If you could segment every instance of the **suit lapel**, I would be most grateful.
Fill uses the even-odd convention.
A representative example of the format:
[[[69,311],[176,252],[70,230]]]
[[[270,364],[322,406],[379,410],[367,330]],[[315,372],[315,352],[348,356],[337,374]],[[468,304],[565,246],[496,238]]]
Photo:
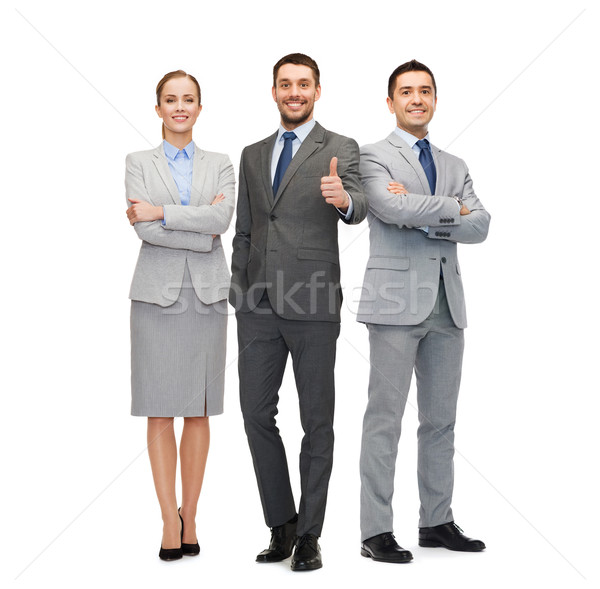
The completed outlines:
[[[195,205],[204,204],[202,201],[202,191],[206,178],[207,170],[204,164],[205,152],[198,148],[194,142],[194,155],[190,204]],[[209,199],[217,195],[208,195]]]
[[[387,141],[393,145],[400,154],[409,164],[413,169],[421,184],[423,190],[423,194],[431,195],[431,192],[428,181],[422,166],[417,157],[409,145],[394,132],[393,132],[388,136]]]
[[[277,132],[263,141],[260,151],[260,166],[264,188],[263,192],[266,196],[269,203],[269,207],[271,207],[273,203],[273,188],[271,178],[271,162],[274,145],[277,137]]]
[[[161,145],[155,149],[153,153],[155,165],[159,174],[165,185],[174,204],[181,204],[179,193],[176,185],[173,179],[162,145]]]
[[[443,151],[432,144],[430,144],[431,149],[434,161],[436,168],[436,173],[437,177],[435,193],[437,195],[442,195],[446,194],[445,186],[446,182],[446,160],[443,155]]]
[[[277,194],[275,195],[273,207],[276,205],[280,197],[290,181],[303,163],[317,150],[324,141],[325,131],[317,122],[315,126],[302,143],[298,151],[292,159],[287,169],[279,187]]]

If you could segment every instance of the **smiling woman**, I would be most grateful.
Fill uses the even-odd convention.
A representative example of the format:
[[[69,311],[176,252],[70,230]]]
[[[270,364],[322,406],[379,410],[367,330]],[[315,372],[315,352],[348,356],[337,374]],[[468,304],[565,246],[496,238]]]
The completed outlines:
[[[171,132],[171,137],[175,134],[185,134],[191,141],[192,129],[202,109],[200,87],[197,79],[181,70],[166,74],[157,85],[156,93],[157,99],[156,112],[163,120],[162,137],[166,138],[166,129]]]
[[[156,112],[162,120],[163,142],[157,149],[129,154],[127,158],[126,179],[127,215],[142,243],[131,287],[131,361],[132,415],[148,416],[148,449],[154,482],[163,520],[163,534],[159,557],[165,561],[199,554],[195,519],[209,447],[209,416],[223,413],[223,403],[227,316],[226,296],[229,288],[229,274],[219,235],[228,229],[234,206],[234,172],[228,156],[199,149],[192,140],[193,127],[202,109],[199,83],[193,76],[179,70],[165,75],[158,84]],[[184,417],[184,423],[179,452],[181,461],[182,501],[179,509],[176,495],[177,447],[173,424],[175,417]]]

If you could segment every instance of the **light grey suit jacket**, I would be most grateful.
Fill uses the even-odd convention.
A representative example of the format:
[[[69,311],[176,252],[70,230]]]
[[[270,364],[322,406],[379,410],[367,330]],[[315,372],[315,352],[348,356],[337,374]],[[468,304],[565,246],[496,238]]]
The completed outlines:
[[[152,303],[165,307],[172,305],[178,298],[187,261],[195,291],[201,301],[210,304],[226,298],[229,289],[230,277],[219,235],[228,229],[234,209],[235,178],[232,165],[227,155],[202,150],[195,146],[192,185],[189,206],[181,206],[180,197],[161,144],[156,149],[128,154],[126,161],[126,198],[136,198],[164,207],[165,226],[159,221],[135,223],[134,228],[142,243],[129,295],[130,299]],[[225,197],[223,201],[214,205],[210,204],[218,193],[223,193]]]
[[[354,140],[326,130],[318,122],[303,142],[286,171],[277,193],[273,194],[271,175],[271,157],[277,133],[244,149],[241,156],[236,231],[233,243],[231,303],[237,311],[248,312],[255,308],[266,288],[272,306],[276,313],[286,319],[339,322],[341,301],[340,276],[337,224],[339,220],[351,224],[359,223],[366,217],[367,205],[358,173],[359,155],[358,146]],[[338,173],[353,202],[353,213],[349,221],[322,197],[321,178],[329,175],[330,159],[338,157]]]
[[[428,181],[419,160],[408,144],[395,133],[391,133],[385,140],[361,148],[360,173],[369,205],[368,221],[370,226],[370,251],[357,318],[360,322],[393,325],[417,325],[426,319],[433,309],[437,295],[441,270],[451,315],[457,327],[464,328],[467,324],[463,288],[457,254],[457,243],[478,243],[484,241],[488,232],[490,216],[475,194],[467,166],[462,160],[431,145],[437,176],[435,195],[431,195]],[[408,191],[408,195],[394,195],[386,189],[391,180],[402,183]],[[460,196],[471,213],[460,217],[458,204],[451,196]],[[428,235],[418,227],[429,226]]]

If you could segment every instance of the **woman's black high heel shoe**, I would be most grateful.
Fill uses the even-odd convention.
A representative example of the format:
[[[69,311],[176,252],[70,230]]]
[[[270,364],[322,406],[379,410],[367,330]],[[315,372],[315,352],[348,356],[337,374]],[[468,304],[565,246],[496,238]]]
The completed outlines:
[[[182,540],[181,549],[183,555],[194,556],[200,554],[200,548],[199,543],[192,544],[186,543],[185,544]],[[183,541],[183,520],[180,513],[180,507],[178,512],[181,522],[181,538]]]
[[[180,560],[183,556],[183,547],[168,549],[166,549],[161,546],[159,553],[159,558],[162,560],[167,561]],[[182,530],[181,533],[181,537],[183,534],[183,521],[181,521]]]
[[[178,548],[169,549],[165,549],[161,547],[159,553],[159,557],[161,560],[168,561],[178,560],[182,558],[183,554],[183,550],[182,547]]]

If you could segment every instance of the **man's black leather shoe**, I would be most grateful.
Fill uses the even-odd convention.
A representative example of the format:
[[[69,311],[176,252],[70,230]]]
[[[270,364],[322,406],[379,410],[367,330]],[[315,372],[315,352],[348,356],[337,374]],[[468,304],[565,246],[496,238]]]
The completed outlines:
[[[484,550],[486,547],[482,541],[466,537],[461,529],[453,521],[433,527],[419,528],[419,546],[424,547],[444,547],[450,550],[470,552],[478,552]]]
[[[318,569],[322,567],[322,560],[317,536],[310,534],[305,534],[298,539],[290,567],[294,571],[305,571]]]
[[[256,558],[256,562],[267,563],[279,562],[289,558],[292,554],[296,538],[297,515],[285,524],[271,528],[271,540],[268,549],[263,550]]]
[[[370,538],[363,541],[361,547],[361,556],[368,557],[375,561],[394,563],[403,563],[410,562],[413,558],[411,552],[399,546],[391,532],[386,532]]]

